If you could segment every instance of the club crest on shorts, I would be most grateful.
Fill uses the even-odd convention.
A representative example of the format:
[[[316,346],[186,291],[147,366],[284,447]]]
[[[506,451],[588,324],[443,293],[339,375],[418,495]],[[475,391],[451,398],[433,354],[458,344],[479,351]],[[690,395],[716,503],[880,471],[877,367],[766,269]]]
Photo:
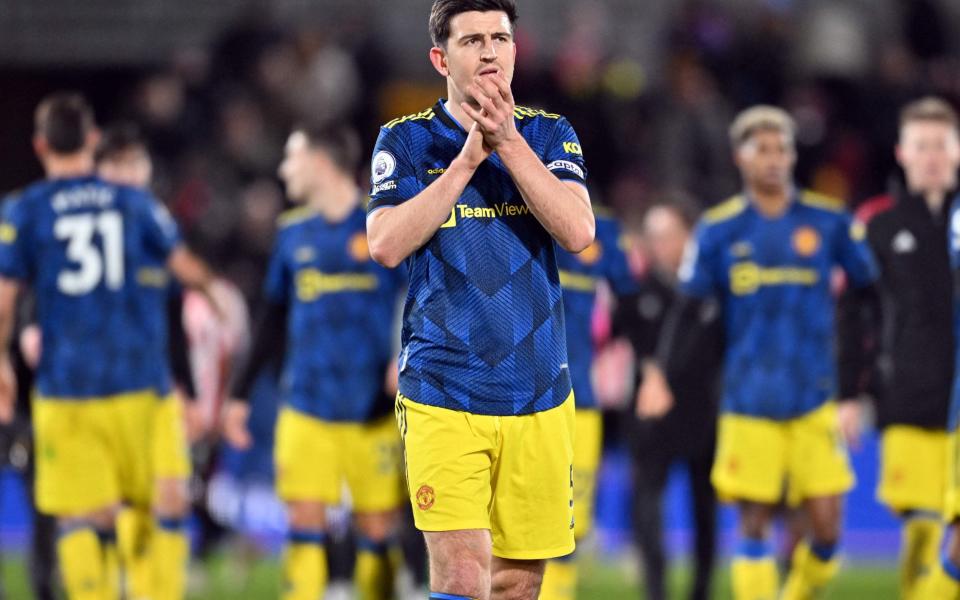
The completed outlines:
[[[435,499],[435,493],[432,487],[423,484],[418,490],[416,496],[417,505],[422,510],[429,510],[434,505]]]

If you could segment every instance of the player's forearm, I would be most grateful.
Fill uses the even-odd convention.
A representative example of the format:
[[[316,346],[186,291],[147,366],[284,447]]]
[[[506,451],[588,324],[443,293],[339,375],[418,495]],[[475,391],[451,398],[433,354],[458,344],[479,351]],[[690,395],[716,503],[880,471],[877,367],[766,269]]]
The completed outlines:
[[[454,206],[469,182],[475,171],[459,159],[455,159],[440,177],[420,193],[399,205],[378,210],[370,215],[367,221],[367,235],[371,257],[381,265],[392,268],[398,265],[412,253],[424,245],[450,217]]]
[[[579,253],[592,243],[595,233],[595,220],[586,191],[580,194],[550,172],[521,137],[497,148],[497,153],[506,166],[530,210],[561,247],[573,253]]]
[[[0,278],[0,361],[9,360],[10,339],[15,321],[16,302],[19,289],[19,285],[14,281],[10,279]]]

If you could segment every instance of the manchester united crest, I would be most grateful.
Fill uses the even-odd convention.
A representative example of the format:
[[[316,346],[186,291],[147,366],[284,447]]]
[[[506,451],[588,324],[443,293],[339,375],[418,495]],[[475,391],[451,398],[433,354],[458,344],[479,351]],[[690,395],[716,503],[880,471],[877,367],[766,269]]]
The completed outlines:
[[[820,235],[814,228],[807,226],[803,226],[795,230],[792,239],[792,244],[795,251],[802,257],[809,257],[815,254],[819,250],[821,241]]]
[[[370,259],[369,249],[366,235],[362,232],[359,232],[350,238],[348,245],[348,250],[351,257],[358,262],[364,262]]]
[[[434,505],[435,499],[435,493],[432,487],[423,484],[417,491],[416,498],[417,504],[420,509],[425,511],[430,509]]]

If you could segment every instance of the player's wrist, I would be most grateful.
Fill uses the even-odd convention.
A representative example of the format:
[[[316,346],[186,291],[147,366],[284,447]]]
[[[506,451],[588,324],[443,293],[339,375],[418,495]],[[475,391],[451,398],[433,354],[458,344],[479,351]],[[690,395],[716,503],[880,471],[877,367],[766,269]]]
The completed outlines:
[[[524,138],[518,132],[514,131],[513,134],[507,136],[500,140],[493,148],[504,162],[508,163],[513,160],[526,154],[532,153],[532,151]]]

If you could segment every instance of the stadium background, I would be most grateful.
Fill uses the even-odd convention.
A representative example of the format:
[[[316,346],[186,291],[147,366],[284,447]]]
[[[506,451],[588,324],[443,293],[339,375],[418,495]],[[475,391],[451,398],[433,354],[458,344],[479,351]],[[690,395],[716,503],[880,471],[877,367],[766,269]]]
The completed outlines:
[[[427,61],[426,0],[276,0],[269,2],[202,0],[0,0],[0,191],[10,191],[41,175],[30,146],[32,108],[45,93],[65,87],[82,91],[93,101],[101,124],[132,118],[144,128],[156,157],[156,193],[167,202],[195,248],[240,288],[252,306],[257,305],[263,268],[272,241],[274,217],[286,206],[276,173],[286,133],[297,122],[349,121],[360,131],[369,151],[381,122],[428,107],[444,90]],[[799,122],[798,182],[855,203],[885,190],[895,172],[892,153],[898,107],[925,92],[960,100],[960,4],[946,0],[682,0],[521,1],[515,93],[520,102],[566,114],[577,129],[586,155],[594,201],[612,207],[630,224],[648,203],[660,198],[685,198],[705,207],[737,191],[737,177],[729,157],[725,128],[737,110],[760,101],[786,106]],[[224,454],[222,483],[215,508],[223,519],[255,534],[259,547],[275,550],[283,518],[269,491],[270,381],[260,382],[261,448],[249,455]],[[860,483],[849,501],[845,549],[853,561],[893,567],[898,541],[896,522],[872,499],[878,458],[872,435],[854,458]],[[598,501],[598,549],[605,555],[622,556],[627,538],[627,457],[611,443],[606,452]],[[9,469],[0,474],[0,547],[15,554],[21,549],[29,526],[18,478]],[[689,536],[683,476],[674,478],[666,505],[671,549],[682,550]],[[731,514],[723,513],[722,554],[732,541]]]

